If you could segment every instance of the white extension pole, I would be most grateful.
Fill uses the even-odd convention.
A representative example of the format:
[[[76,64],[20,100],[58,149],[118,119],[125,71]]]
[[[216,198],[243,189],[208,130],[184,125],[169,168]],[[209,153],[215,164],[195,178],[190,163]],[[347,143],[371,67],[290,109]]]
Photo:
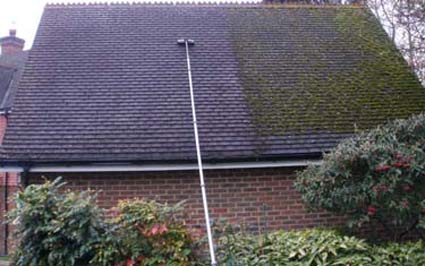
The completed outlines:
[[[210,219],[209,215],[207,198],[203,172],[202,160],[199,141],[197,124],[195,103],[193,86],[192,82],[191,67],[189,51],[189,44],[187,39],[185,39],[185,44],[187,61],[188,75],[190,89],[191,105],[192,109],[193,125],[196,145],[197,157],[199,172],[203,203],[207,232],[211,262],[211,266],[216,266],[216,261],[213,241],[211,229]]]

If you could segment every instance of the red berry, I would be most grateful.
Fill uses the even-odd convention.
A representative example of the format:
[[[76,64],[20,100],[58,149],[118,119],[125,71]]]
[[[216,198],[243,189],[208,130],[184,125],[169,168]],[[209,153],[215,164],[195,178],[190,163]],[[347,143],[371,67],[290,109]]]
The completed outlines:
[[[376,170],[374,171],[381,172],[390,170],[391,166],[389,165],[383,165],[382,166],[378,166],[374,169]]]
[[[405,191],[408,192],[414,189],[413,188],[413,187],[409,185],[405,185],[401,188]]]
[[[376,185],[372,188],[375,193],[380,192],[378,191],[386,192],[388,190],[388,186],[384,185]]]
[[[168,230],[167,226],[163,224],[162,223],[159,227],[158,233],[161,235],[162,234],[166,233]]]
[[[376,208],[372,205],[370,205],[367,210],[367,214],[370,216],[374,216],[376,212]]]
[[[403,165],[403,162],[397,161],[393,163],[393,166],[399,168],[403,167],[404,163]]]

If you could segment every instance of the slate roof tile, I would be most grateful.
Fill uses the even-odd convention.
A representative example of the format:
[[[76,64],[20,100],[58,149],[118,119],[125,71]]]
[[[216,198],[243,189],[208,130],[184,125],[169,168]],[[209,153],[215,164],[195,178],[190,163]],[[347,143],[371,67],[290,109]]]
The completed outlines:
[[[17,53],[13,55],[0,55],[0,108],[5,109],[10,109],[18,86],[19,81],[21,77],[27,56],[29,51],[23,51]]]
[[[46,7],[17,95],[3,147],[7,161],[28,161],[43,162],[66,161],[180,161],[196,159],[184,47],[178,46],[175,41],[180,38],[193,38],[197,44],[190,49],[202,153],[205,160],[228,160],[255,159],[315,154],[328,150],[352,133],[335,131],[315,126],[321,119],[302,116],[305,106],[301,102],[297,108],[291,98],[298,95],[298,89],[281,90],[286,86],[292,86],[300,80],[300,74],[312,70],[304,63],[289,59],[298,51],[298,59],[306,48],[291,39],[296,33],[310,34],[324,43],[342,40],[329,22],[328,14],[336,14],[334,9],[317,9],[312,19],[311,10],[284,8],[275,9],[263,6],[223,5],[190,5],[102,4],[98,5],[50,5]],[[250,92],[274,89],[282,104],[290,103],[297,116],[285,116],[286,122],[295,128],[300,124],[303,130],[263,134],[258,120],[258,109],[250,99]],[[320,78],[326,78],[329,71],[351,69],[358,59],[356,52],[341,48],[325,52],[319,59],[328,66],[325,72],[316,72]],[[253,87],[245,81],[253,69],[258,72],[268,81],[268,87]],[[262,15],[273,12],[273,18],[284,26],[270,30],[261,30]],[[275,104],[266,102],[259,111],[269,113],[270,122],[282,116],[281,111],[273,112]],[[252,46],[247,50],[238,50],[241,40]],[[324,22],[320,31],[312,23],[318,19]],[[295,21],[304,22],[294,31],[290,25]],[[418,95],[417,89],[407,88],[406,94]],[[368,119],[372,124],[383,121],[372,116]],[[255,23],[236,26],[248,20],[257,19]],[[286,66],[281,66],[282,57],[287,59]],[[376,108],[387,108],[389,105],[380,105]],[[416,110],[425,110],[421,104]]]
[[[15,71],[15,69],[14,68],[6,67],[0,65],[0,101],[3,101],[4,97],[5,97],[8,90],[11,82],[13,78]]]

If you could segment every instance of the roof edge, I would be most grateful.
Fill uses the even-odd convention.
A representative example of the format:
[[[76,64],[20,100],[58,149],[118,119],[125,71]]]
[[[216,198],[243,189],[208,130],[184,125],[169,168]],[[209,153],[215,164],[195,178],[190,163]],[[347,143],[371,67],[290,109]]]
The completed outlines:
[[[173,163],[168,164],[143,164],[139,165],[129,164],[90,164],[62,165],[64,164],[51,165],[35,164],[30,166],[8,165],[0,167],[0,172],[28,172],[37,173],[60,172],[146,172],[179,171],[191,171],[198,170],[198,165],[195,163]],[[309,166],[310,164],[317,165],[321,164],[321,159],[307,159],[305,160],[287,160],[273,161],[251,162],[240,162],[218,163],[203,163],[203,170],[218,170],[241,169],[279,168],[287,167],[292,168]]]
[[[253,7],[286,8],[364,8],[365,4],[314,4],[280,3],[263,3],[259,0],[242,0],[241,2],[237,2],[230,0],[226,0],[223,2],[218,2],[217,0],[213,2],[206,0],[197,1],[193,0],[165,0],[161,1],[151,0],[144,2],[99,2],[85,2],[81,3],[77,2],[71,3],[57,3],[51,2],[46,4],[44,8],[75,8],[98,7],[142,6],[199,6],[213,6],[236,7]]]
[[[69,160],[51,160],[47,159],[41,160],[36,160],[29,158],[8,158],[7,151],[3,150],[3,155],[7,155],[0,162],[0,168],[6,166],[21,166],[44,165],[62,165],[67,166],[101,164],[119,164],[121,165],[126,164],[130,165],[163,164],[188,164],[197,163],[196,158],[190,159],[164,159],[148,160],[126,159],[105,159]],[[297,153],[274,155],[265,155],[254,157],[240,157],[216,158],[203,158],[204,163],[218,164],[225,163],[242,163],[265,162],[300,160],[310,160],[321,159],[325,151],[316,151],[318,152]]]

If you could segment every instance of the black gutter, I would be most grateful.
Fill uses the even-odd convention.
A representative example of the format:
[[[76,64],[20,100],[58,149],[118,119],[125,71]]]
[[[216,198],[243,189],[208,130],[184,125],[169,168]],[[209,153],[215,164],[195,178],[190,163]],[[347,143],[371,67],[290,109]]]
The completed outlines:
[[[187,160],[97,160],[63,161],[65,160],[52,161],[22,160],[24,161],[14,160],[3,160],[0,164],[1,166],[22,167],[27,171],[34,166],[49,166],[53,165],[74,166],[91,165],[126,164],[130,165],[163,164],[165,165],[170,164],[181,164],[196,163],[196,160],[189,159]],[[264,156],[255,158],[251,157],[239,157],[223,159],[205,159],[204,163],[220,164],[221,163],[239,163],[262,162],[270,162],[286,160],[298,160],[321,159],[324,152],[315,152],[313,153],[303,153],[274,156]]]

